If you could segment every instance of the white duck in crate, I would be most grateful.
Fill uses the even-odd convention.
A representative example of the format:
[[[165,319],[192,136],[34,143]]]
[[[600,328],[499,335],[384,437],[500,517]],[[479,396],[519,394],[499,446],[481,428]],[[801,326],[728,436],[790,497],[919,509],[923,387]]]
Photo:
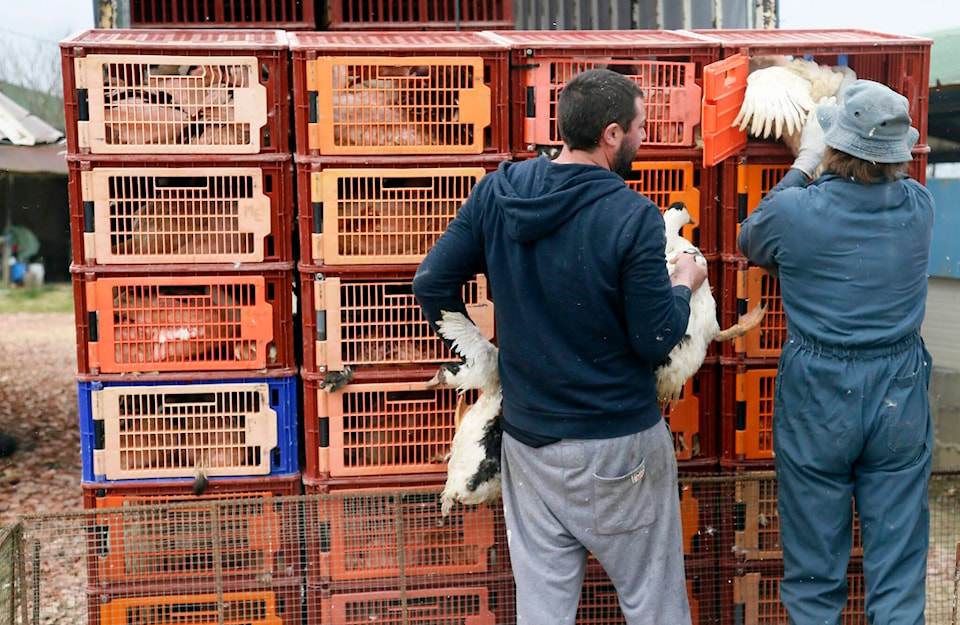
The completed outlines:
[[[500,466],[502,395],[498,369],[498,349],[462,313],[443,311],[438,330],[442,337],[452,342],[453,351],[463,358],[463,363],[445,363],[428,383],[427,387],[457,388],[460,393],[455,419],[457,427],[447,458],[447,479],[441,495],[441,514],[446,518],[456,501],[471,506],[493,501],[501,495]],[[655,371],[658,398],[662,401],[678,401],[684,384],[701,368],[710,342],[733,339],[758,326],[766,310],[760,305],[742,317],[736,325],[721,331],[716,318],[716,306],[709,283],[705,281],[691,296],[690,317],[685,335]],[[682,227],[693,222],[685,205],[676,202],[664,213],[667,241],[665,250],[668,272],[673,273],[675,259],[682,253],[695,254],[698,263],[706,265],[706,259],[693,244],[680,236]],[[466,407],[463,392],[478,388],[482,393],[473,405]]]

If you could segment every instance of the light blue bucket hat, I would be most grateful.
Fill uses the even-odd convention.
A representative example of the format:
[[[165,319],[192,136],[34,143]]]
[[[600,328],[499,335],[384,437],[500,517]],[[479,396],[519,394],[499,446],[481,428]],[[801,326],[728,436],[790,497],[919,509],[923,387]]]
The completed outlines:
[[[817,110],[817,118],[823,130],[826,145],[866,161],[877,163],[901,163],[912,161],[911,151],[919,137],[919,131],[911,125],[908,100],[885,85],[872,81],[860,79],[853,82],[844,94],[842,104],[833,106],[820,106]]]

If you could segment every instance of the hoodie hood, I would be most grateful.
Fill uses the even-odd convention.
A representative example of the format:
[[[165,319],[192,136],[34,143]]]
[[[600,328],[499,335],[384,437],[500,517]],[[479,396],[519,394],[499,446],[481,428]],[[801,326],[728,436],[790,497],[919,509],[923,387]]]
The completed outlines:
[[[532,161],[515,163],[509,162],[501,163],[499,170],[502,175],[495,177],[494,195],[502,215],[507,235],[519,242],[525,243],[545,237],[580,211],[607,196],[624,189],[622,177],[598,165],[566,164],[557,164],[542,156]],[[600,181],[606,181],[620,184],[595,184]]]

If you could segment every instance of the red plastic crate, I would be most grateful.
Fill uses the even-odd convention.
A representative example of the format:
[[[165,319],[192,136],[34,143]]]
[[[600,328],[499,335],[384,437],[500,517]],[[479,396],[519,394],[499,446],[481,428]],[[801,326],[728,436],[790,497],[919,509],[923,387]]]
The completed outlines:
[[[220,574],[226,578],[271,579],[296,578],[301,572],[298,507],[295,501],[278,503],[270,491],[254,491],[245,493],[223,493],[196,495],[107,495],[90,500],[103,513],[96,516],[88,558],[89,584],[103,587],[136,586],[146,582],[187,585],[205,577],[214,575],[219,565]],[[218,545],[211,529],[219,522]]]
[[[205,163],[168,160],[132,161],[128,159],[68,160],[73,263],[88,265],[165,265],[183,263],[252,263],[293,261],[292,240],[294,217],[292,164],[288,154],[242,160],[221,160]]]
[[[359,166],[344,162],[301,161],[297,166],[301,263],[319,266],[403,264],[418,265],[455,216],[475,184],[487,173],[496,169],[499,161],[480,161],[473,163],[468,160],[449,158],[447,163],[434,166],[382,160]]]
[[[309,156],[457,155],[492,153],[505,154],[509,151],[508,84],[508,49],[476,32],[364,33],[318,33],[289,33],[293,70],[294,123],[297,154]]]
[[[794,158],[784,146],[782,152],[783,156],[730,158],[726,160],[719,166],[721,170],[720,195],[720,233],[721,238],[720,251],[725,260],[738,260],[744,258],[738,247],[737,239],[742,221],[748,217],[759,203],[789,170]],[[778,149],[775,144],[771,148]]]
[[[402,475],[445,476],[447,466],[444,460],[456,430],[455,414],[459,396],[455,389],[427,389],[424,384],[433,374],[426,371],[406,381],[363,381],[362,374],[337,392],[329,393],[318,386],[323,377],[303,373],[304,403],[303,415],[306,462],[304,475],[313,479],[348,477]],[[475,401],[477,392],[468,392],[465,401]]]
[[[927,138],[927,118],[929,94],[929,74],[931,39],[853,29],[789,30],[731,29],[688,31],[722,46],[721,55],[725,60],[715,79],[707,77],[715,68],[705,69],[704,150],[705,165],[712,165],[741,149],[746,142],[746,133],[729,127],[742,103],[746,77],[746,61],[748,57],[767,55],[804,56],[821,64],[834,65],[846,64],[856,72],[858,77],[883,83],[906,97],[910,103],[910,116],[920,132],[920,143],[925,145]],[[736,69],[729,63],[740,64],[743,69]]]
[[[721,460],[735,461],[763,461],[762,466],[773,468],[773,418],[774,386],[777,370],[775,366],[761,367],[721,364]]]
[[[309,372],[324,374],[331,371],[343,371],[345,366],[405,369],[427,367],[458,360],[430,328],[412,292],[413,269],[405,266],[406,276],[380,278],[375,268],[367,274],[355,273],[332,275],[328,272],[301,271],[301,299],[303,315],[304,369]],[[488,296],[486,279],[481,274],[464,286],[464,298],[470,318],[489,339],[494,335],[493,303]]]
[[[336,31],[353,30],[481,30],[514,28],[513,0],[329,0],[327,4],[327,19],[326,30]]]
[[[705,364],[684,386],[680,399],[672,405],[667,404],[663,406],[664,417],[669,423],[675,442],[676,457],[679,462],[695,459],[716,458],[719,454],[716,438],[717,423],[719,416],[717,412],[719,370],[715,362]]]
[[[722,562],[720,567],[719,592],[720,622],[726,623],[735,621],[755,625],[778,625],[789,622],[788,615],[780,599],[779,585],[783,578],[783,561],[768,561],[770,562],[744,564],[732,562]],[[848,588],[848,599],[840,620],[841,625],[866,625],[864,609],[865,590],[862,560],[852,558],[847,570]]]
[[[386,490],[379,488],[343,488],[307,500],[305,522],[307,533],[307,582],[319,584],[374,583],[415,576],[445,576],[509,573],[506,534],[500,502],[471,506],[456,506],[448,517],[442,518],[440,511],[440,487],[423,488],[409,487]],[[309,485],[306,493],[317,494]]]
[[[783,556],[780,540],[780,528],[777,495],[777,485],[775,473],[767,471],[749,471],[727,476],[735,479],[722,482],[720,508],[729,512],[720,517],[721,526],[718,534],[721,538],[719,553],[747,561],[781,560]],[[855,557],[863,556],[862,536],[859,516],[854,512],[851,553]]]
[[[61,41],[68,153],[75,154],[248,154],[289,152],[289,81],[286,34],[282,31],[256,30],[192,30],[170,29],[133,30],[111,29],[87,31]]]
[[[133,0],[130,4],[130,25],[134,28],[163,28],[176,27],[207,28],[273,28],[287,30],[313,30],[317,28],[314,2],[307,0]]]
[[[72,267],[78,348],[78,370],[85,374],[164,372],[265,370],[294,367],[293,332],[292,273],[275,265],[248,265],[260,273],[212,272],[200,274],[172,273],[90,272],[82,267]]]
[[[575,73],[597,67],[609,67],[632,78],[645,91],[648,117],[646,146],[694,146],[696,142],[694,129],[701,121],[701,74],[704,66],[719,59],[719,43],[677,31],[605,31],[497,31],[487,36],[510,45],[511,52],[512,76],[510,88],[512,127],[511,150],[518,156],[532,155],[540,151],[553,152],[562,144],[556,125],[556,101],[561,88]]]
[[[340,625],[368,625],[373,622],[388,625],[503,625],[516,622],[516,592],[512,574],[488,575],[408,577],[402,580],[387,582],[380,580],[374,585],[337,585],[323,586],[306,583],[306,601],[307,623],[330,623]]]
[[[617,590],[599,563],[591,557],[584,580],[575,625],[617,625],[627,623],[620,608]],[[686,588],[691,614],[691,622],[695,625],[705,625],[727,621],[717,620],[719,616],[715,593],[719,580],[714,561],[710,560],[690,560],[685,563],[686,577]]]
[[[225,583],[222,594],[212,581],[182,594],[163,588],[147,588],[120,595],[94,590],[87,590],[87,624],[94,625],[200,625],[301,625],[303,609],[300,582],[272,586],[252,581],[229,584]]]
[[[721,344],[723,362],[742,362],[750,364],[766,364],[775,368],[787,335],[786,318],[780,295],[779,281],[763,269],[744,261],[724,262],[720,302],[721,326],[727,327],[734,324],[739,316],[759,305],[766,306],[766,312],[759,326],[739,338]]]

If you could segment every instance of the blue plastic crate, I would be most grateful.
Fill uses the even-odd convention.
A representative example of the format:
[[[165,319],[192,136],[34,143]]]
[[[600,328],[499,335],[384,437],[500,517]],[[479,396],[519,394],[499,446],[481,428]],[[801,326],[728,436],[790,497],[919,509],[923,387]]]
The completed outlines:
[[[83,483],[128,483],[177,480],[193,481],[201,471],[208,479],[289,475],[299,473],[297,377],[274,378],[149,382],[79,382],[78,387],[83,475]]]

